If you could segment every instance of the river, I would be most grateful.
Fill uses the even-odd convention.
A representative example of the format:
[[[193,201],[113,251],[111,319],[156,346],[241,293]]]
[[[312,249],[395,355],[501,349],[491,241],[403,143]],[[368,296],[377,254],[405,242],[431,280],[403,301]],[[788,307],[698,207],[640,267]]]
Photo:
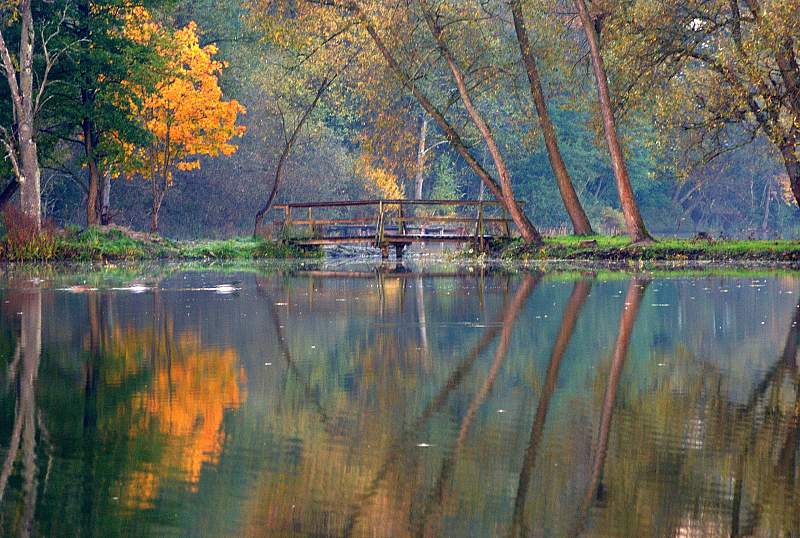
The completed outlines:
[[[776,269],[633,272],[585,268],[515,270],[412,262],[404,268],[333,264],[31,268],[6,268],[0,280],[0,528],[7,536],[571,536],[707,536],[800,534],[800,461],[800,397],[797,356],[800,339],[800,273]]]

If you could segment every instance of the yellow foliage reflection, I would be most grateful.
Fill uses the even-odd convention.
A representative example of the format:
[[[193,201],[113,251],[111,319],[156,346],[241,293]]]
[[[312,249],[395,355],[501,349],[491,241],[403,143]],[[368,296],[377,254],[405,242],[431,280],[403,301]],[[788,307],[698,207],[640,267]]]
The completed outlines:
[[[172,323],[160,327],[144,329],[115,327],[106,341],[107,357],[115,357],[103,375],[107,384],[121,384],[145,372],[148,382],[136,391],[115,417],[111,417],[110,426],[122,424],[120,414],[132,417],[128,427],[130,438],[153,438],[147,443],[159,443],[161,447],[156,458],[130,473],[122,488],[121,500],[127,507],[137,509],[151,507],[165,478],[175,478],[188,484],[191,491],[196,491],[203,465],[217,463],[224,444],[223,419],[226,410],[239,408],[246,398],[245,375],[235,348],[205,347],[198,333],[193,331],[185,332],[172,339]]]

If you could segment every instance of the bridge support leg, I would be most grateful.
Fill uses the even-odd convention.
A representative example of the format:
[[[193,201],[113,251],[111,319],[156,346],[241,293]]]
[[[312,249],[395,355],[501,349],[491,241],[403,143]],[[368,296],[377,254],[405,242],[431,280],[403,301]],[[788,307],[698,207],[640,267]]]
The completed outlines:
[[[406,245],[401,243],[397,243],[396,245],[395,243],[395,249],[396,259],[398,260],[402,260],[404,252]]]
[[[381,251],[381,257],[384,261],[389,259],[389,246],[387,245],[381,245],[380,249]]]

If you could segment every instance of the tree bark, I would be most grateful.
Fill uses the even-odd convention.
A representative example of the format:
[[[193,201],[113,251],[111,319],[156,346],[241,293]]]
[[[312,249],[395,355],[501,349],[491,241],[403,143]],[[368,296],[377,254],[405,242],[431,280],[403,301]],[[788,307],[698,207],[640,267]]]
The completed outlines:
[[[443,131],[446,138],[467,164],[478,176],[498,201],[514,216],[511,211],[510,202],[506,197],[497,182],[491,175],[476,159],[454,128],[405,72],[387,46],[366,14],[357,3],[351,2],[346,5],[350,10],[356,13],[391,70],[400,81],[412,94],[424,109]],[[539,233],[523,213],[516,212],[517,217],[514,221],[524,239],[531,244],[541,244],[542,240]]]
[[[593,70],[596,79],[597,89],[605,136],[609,151],[619,197],[628,235],[634,243],[654,241],[647,230],[638,208],[620,143],[618,138],[615,119],[611,102],[609,86],[603,58],[600,49],[598,36],[584,0],[574,0],[583,29],[588,41]]]
[[[21,107],[17,110],[18,132],[18,138],[22,176],[20,180],[20,194],[21,208],[24,214],[31,218],[38,230],[41,226],[40,170],[37,147],[34,134],[33,91],[33,52],[35,33],[31,9],[31,0],[21,0],[19,7],[21,22],[20,64],[19,83]]]
[[[150,234],[157,234],[159,231],[159,214],[161,203],[154,200],[151,210],[150,219]]]
[[[530,89],[539,120],[549,159],[563,203],[571,221],[575,235],[593,235],[594,231],[578,197],[562,156],[560,150],[555,129],[548,110],[534,53],[529,39],[521,4],[521,0],[512,0],[511,8],[515,31],[528,78]]]
[[[83,142],[88,173],[88,190],[86,207],[87,225],[92,226],[99,224],[99,214],[98,205],[99,193],[101,186],[101,181],[95,153],[96,141],[96,135],[93,127],[93,123],[90,118],[86,117],[82,121],[83,133]]]
[[[162,178],[164,182],[164,189],[160,188],[158,174],[156,174],[151,177],[151,183],[152,201],[150,217],[150,234],[157,234],[159,230],[159,212],[168,187],[166,178]]]
[[[784,139],[779,148],[790,183],[791,189],[796,201],[800,206],[800,159],[798,159],[797,142],[796,136],[790,135]]]
[[[108,174],[103,174],[103,179],[102,183],[101,196],[100,221],[101,225],[108,225],[111,223],[112,219],[110,204],[111,178]]]
[[[441,31],[429,11],[422,5],[422,10],[429,29],[437,44],[441,54],[448,65],[455,81],[461,99],[470,118],[482,136],[490,154],[498,174],[502,196],[505,201],[505,205],[512,219],[515,223],[524,239],[529,243],[541,243],[542,239],[539,233],[528,219],[514,195],[510,174],[503,156],[488,125],[472,101],[463,73],[454,56],[447,45]]]

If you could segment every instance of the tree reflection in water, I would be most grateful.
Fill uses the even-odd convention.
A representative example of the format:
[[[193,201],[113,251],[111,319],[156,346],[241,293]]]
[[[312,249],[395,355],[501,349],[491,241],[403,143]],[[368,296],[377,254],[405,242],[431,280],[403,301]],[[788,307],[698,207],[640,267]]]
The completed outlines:
[[[800,292],[795,277],[754,281],[733,278],[671,279],[580,274],[368,272],[300,272],[258,276],[179,273],[143,295],[87,286],[68,291],[10,281],[2,294],[0,353],[5,358],[0,398],[0,534],[29,535],[118,535],[141,534],[387,536],[505,535],[709,535],[798,534],[798,449],[800,425],[797,354],[800,343],[800,310],[791,293]],[[239,295],[215,295],[213,284],[235,278],[243,284]]]

